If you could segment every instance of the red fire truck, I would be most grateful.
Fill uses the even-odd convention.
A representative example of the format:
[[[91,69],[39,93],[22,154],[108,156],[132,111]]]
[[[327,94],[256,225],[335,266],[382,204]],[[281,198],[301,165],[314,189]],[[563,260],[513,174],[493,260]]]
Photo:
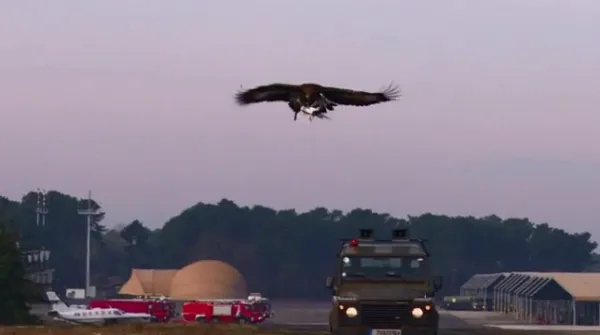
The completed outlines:
[[[270,318],[274,316],[274,312],[273,312],[270,300],[267,298],[261,297],[263,296],[259,293],[250,293],[248,300],[249,301],[254,305],[256,309],[260,309],[262,315],[264,315],[266,320],[266,318]]]
[[[188,322],[194,321],[198,322],[221,323],[245,323],[254,324],[261,323],[273,315],[268,300],[259,296],[254,295],[250,295],[248,299],[217,299],[197,300],[185,302],[182,307],[182,319]]]
[[[113,299],[93,300],[88,305],[89,308],[117,308],[129,313],[148,313],[152,315],[152,322],[168,322],[175,316],[175,304],[163,298],[140,298],[138,299]]]

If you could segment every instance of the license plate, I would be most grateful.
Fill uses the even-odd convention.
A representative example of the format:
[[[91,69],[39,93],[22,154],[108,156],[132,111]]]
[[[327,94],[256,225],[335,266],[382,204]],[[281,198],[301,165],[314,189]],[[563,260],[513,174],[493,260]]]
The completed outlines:
[[[371,331],[371,335],[402,335],[402,330],[400,329],[372,329]]]

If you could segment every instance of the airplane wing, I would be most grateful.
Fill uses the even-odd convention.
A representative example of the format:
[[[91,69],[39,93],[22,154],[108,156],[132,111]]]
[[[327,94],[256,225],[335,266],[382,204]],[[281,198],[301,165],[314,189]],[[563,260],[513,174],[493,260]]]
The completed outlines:
[[[84,322],[80,321],[70,318],[66,318],[55,312],[52,311],[47,314],[55,320],[64,322],[69,324],[76,325],[95,325],[92,323],[88,322]]]

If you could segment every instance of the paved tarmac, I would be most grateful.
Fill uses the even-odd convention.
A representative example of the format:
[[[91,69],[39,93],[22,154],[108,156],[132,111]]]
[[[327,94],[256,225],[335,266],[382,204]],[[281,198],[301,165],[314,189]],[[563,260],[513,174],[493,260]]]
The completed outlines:
[[[583,326],[561,325],[489,325],[488,327],[500,329],[508,331],[515,330],[520,330],[536,332],[545,332],[576,333],[581,334],[581,332],[586,332],[592,334],[600,334],[600,326]]]
[[[472,311],[450,311],[440,310],[440,335],[494,335],[498,334],[505,335],[521,335],[544,334],[551,332],[555,334],[569,334],[578,335],[591,334],[600,335],[600,327],[547,326],[527,325],[521,324],[509,315],[494,312]],[[265,324],[266,327],[273,326],[287,326],[301,330],[318,330],[326,332],[328,328],[327,322],[330,304],[326,302],[315,303],[307,302],[273,302],[274,317]]]
[[[268,323],[282,325],[313,327],[318,328],[320,327],[325,328],[328,323],[328,315],[331,303],[323,302],[310,303],[306,302],[277,302],[273,301],[272,305],[275,315]],[[453,329],[476,328],[482,327],[487,324],[505,324],[516,323],[511,318],[503,314],[490,312],[452,311],[446,311],[442,310],[440,313],[440,328],[445,329]]]
[[[591,334],[600,335],[600,327],[570,326],[552,326],[530,325],[521,324],[508,315],[491,312],[469,311],[448,311],[440,310],[440,335],[521,335],[546,334],[550,332],[554,334],[584,335]],[[322,331],[324,335],[328,329],[328,315],[330,306],[330,302],[282,301],[273,301],[272,306],[276,316],[264,323],[264,327],[275,327],[286,326],[297,329],[299,334],[309,330],[311,334],[315,331]],[[45,317],[50,306],[40,304],[33,306],[33,311]]]

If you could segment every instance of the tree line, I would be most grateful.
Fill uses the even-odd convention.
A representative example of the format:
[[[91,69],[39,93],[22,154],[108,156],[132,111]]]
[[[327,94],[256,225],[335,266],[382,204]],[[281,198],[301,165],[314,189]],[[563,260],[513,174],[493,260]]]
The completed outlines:
[[[1,210],[4,199],[0,199],[0,325],[13,325],[37,323],[39,320],[30,313],[30,303],[40,302],[40,290],[31,282],[26,277],[26,272],[22,258],[21,251],[17,245],[18,238],[9,228],[9,222]]]
[[[391,215],[360,208],[347,212],[319,207],[302,214],[292,209],[278,210],[263,206],[241,206],[224,198],[217,204],[198,203],[175,216],[158,229],[150,229],[137,220],[115,229],[107,229],[102,221],[104,216],[100,210],[94,218],[92,240],[92,283],[100,287],[112,283],[125,281],[129,276],[131,268],[178,268],[200,259],[218,259],[233,265],[244,275],[250,290],[260,292],[272,298],[305,299],[328,299],[329,292],[324,288],[324,278],[332,273],[340,238],[355,237],[360,228],[371,228],[384,239],[396,225],[409,225],[412,236],[426,239],[436,274],[444,276],[444,293],[456,292],[459,286],[474,273],[520,271],[567,271],[571,272],[584,271],[595,266],[596,262],[594,251],[597,245],[588,232],[572,233],[552,227],[545,223],[536,224],[525,218],[513,218],[503,219],[494,215],[483,217],[453,217],[429,213],[405,218],[396,218]],[[24,196],[20,203],[4,199],[0,201],[0,217],[10,218],[11,229],[20,233],[22,244],[30,247],[43,245],[52,252],[51,264],[56,270],[55,288],[60,291],[67,287],[84,287],[85,243],[85,218],[77,214],[77,209],[83,206],[82,200],[59,192],[48,192],[47,197],[49,211],[45,227],[36,226],[35,213],[37,195],[33,192]]]

